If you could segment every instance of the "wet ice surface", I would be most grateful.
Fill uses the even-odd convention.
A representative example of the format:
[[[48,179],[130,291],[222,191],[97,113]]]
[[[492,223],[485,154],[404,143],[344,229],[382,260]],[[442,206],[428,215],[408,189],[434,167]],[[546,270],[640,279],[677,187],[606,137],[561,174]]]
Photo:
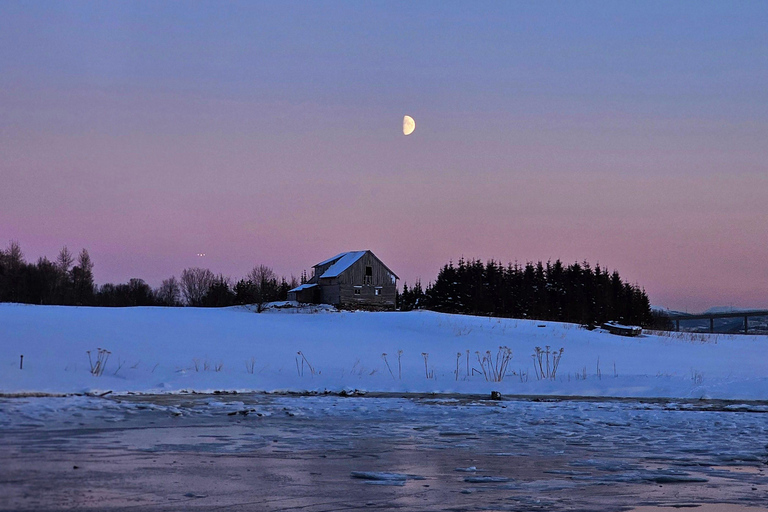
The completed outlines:
[[[767,448],[768,418],[766,405],[713,402],[472,400],[456,398],[388,398],[321,396],[253,395],[180,395],[97,398],[81,397],[0,399],[0,456],[0,508],[26,509],[111,508],[141,507],[166,510],[227,506],[248,510],[325,510],[404,507],[413,510],[628,510],[634,506],[726,503],[768,508]]]

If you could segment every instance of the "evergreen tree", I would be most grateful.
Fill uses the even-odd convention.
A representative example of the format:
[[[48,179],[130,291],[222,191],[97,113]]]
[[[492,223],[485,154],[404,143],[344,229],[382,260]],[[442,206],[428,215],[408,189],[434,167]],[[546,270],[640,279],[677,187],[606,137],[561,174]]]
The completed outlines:
[[[229,279],[220,274],[221,275],[216,276],[202,299],[202,306],[207,307],[227,307],[233,305],[235,302],[235,294],[231,289]]]
[[[242,279],[237,282],[234,288],[235,298],[235,304],[243,305],[256,303],[256,294],[257,292],[256,287],[252,281],[246,279]]]
[[[59,273],[56,265],[44,257],[40,257],[35,266],[30,268],[31,273],[30,294],[28,298],[30,303],[51,305],[56,303],[56,288],[59,277]]]
[[[0,252],[3,263],[3,270],[2,281],[3,291],[2,293],[4,301],[15,302],[25,302],[24,271],[26,265],[21,247],[17,241],[11,241],[5,251]]]
[[[59,273],[59,279],[56,288],[57,303],[64,305],[72,305],[74,298],[74,294],[71,276],[71,269],[74,262],[74,258],[65,245],[61,250],[57,258],[56,263]]]
[[[461,258],[456,267],[450,262],[441,269],[435,282],[426,289],[421,306],[438,311],[562,321],[586,324],[599,324],[611,319],[644,325],[651,321],[649,302],[645,291],[636,286],[623,282],[617,271],[611,275],[598,264],[593,270],[589,262],[575,263],[565,267],[559,260],[545,264],[529,262],[522,266],[511,263],[505,268],[491,260],[484,264],[478,260],[468,261]],[[410,288],[405,284],[401,298],[401,310],[416,308],[417,298],[416,286]]]
[[[81,253],[78,256],[77,265],[71,269],[72,283],[72,288],[74,296],[74,302],[78,305],[89,305],[93,304],[94,296],[94,287],[93,264],[86,249],[82,249]]]

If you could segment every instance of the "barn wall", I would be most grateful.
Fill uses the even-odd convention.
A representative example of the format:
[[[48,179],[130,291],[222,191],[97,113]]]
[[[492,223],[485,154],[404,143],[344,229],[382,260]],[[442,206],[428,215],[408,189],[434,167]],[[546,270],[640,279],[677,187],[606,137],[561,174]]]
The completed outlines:
[[[394,309],[396,299],[396,284],[394,277],[378,259],[372,253],[368,252],[338,277],[341,306],[346,307],[357,307]],[[364,281],[366,266],[370,266],[372,270],[372,277],[370,285]],[[353,291],[359,286],[360,294],[356,295]],[[380,288],[380,295],[376,296],[374,291]]]
[[[317,286],[311,288],[305,289],[293,292],[288,292],[287,300],[292,300],[303,303],[317,303],[320,301],[320,297],[321,293]]]
[[[373,271],[372,286],[390,286],[395,287],[392,274],[386,268],[369,250],[356,262],[348,269],[338,276],[339,284],[363,285],[366,266],[371,266]]]
[[[321,266],[312,267],[314,268],[314,274],[312,277],[311,281],[316,282],[317,282],[318,278],[330,268],[334,262],[331,262]]]
[[[340,288],[335,278],[332,279],[323,279],[320,285],[320,302],[326,304],[340,305]]]
[[[375,293],[376,286],[359,286],[361,294],[357,295],[354,293],[355,285],[339,285],[341,306],[346,307],[355,308],[360,307],[364,308],[385,309],[393,309],[395,306],[396,294],[394,285],[389,287],[380,287],[381,291],[380,295],[376,296]]]

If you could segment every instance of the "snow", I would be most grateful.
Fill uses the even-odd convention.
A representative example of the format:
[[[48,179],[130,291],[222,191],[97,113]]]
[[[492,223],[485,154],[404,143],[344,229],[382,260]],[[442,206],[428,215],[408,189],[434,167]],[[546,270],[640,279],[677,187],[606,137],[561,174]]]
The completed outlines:
[[[572,324],[443,314],[432,312],[336,312],[329,308],[275,308],[260,315],[245,307],[217,309],[195,308],[91,308],[2,304],[0,308],[0,394],[159,393],[231,391],[316,392],[442,393],[487,395],[498,390],[503,396],[648,397],[699,399],[765,400],[768,396],[767,356],[768,336],[676,333],[647,333],[635,338],[616,337],[601,330],[589,331]],[[489,357],[494,365],[501,346],[513,351],[504,379],[499,382],[487,382],[477,358]],[[535,346],[551,352],[565,349],[554,379],[537,379],[538,363],[532,356]],[[102,376],[91,375],[87,350],[95,361],[98,347],[110,351]],[[23,354],[23,370],[18,367]]]
[[[320,262],[315,265],[316,266],[322,266],[326,264],[330,263],[338,259],[347,254],[349,253],[347,252],[342,252],[330,258]],[[354,252],[360,252],[358,251],[351,251]]]
[[[303,290],[312,288],[317,286],[317,284],[302,284],[288,291],[291,292],[297,292]]]
[[[319,278],[325,278],[336,277],[347,269],[365,255],[366,251],[350,251],[352,252],[343,253],[331,259],[317,265],[322,265],[329,262],[339,258],[336,262],[327,269]]]

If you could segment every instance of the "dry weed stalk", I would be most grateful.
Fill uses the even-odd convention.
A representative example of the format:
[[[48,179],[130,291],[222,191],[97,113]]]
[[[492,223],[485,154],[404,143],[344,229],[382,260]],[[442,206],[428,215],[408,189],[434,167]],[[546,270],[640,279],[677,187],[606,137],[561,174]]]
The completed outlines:
[[[543,351],[539,346],[534,348],[535,353],[531,356],[534,360],[534,369],[538,380],[548,379],[552,380],[556,379],[556,374],[565,348],[558,350],[551,351],[548,344]]]
[[[459,351],[457,354],[456,365],[455,376],[455,380],[458,381],[459,369],[459,365],[462,354]]]
[[[497,353],[494,357],[489,349],[482,357],[480,352],[476,350],[476,356],[486,381],[491,382],[501,382],[505,377],[509,363],[512,358],[512,350],[508,347],[504,346],[500,346]]]
[[[430,372],[428,369],[428,360],[429,354],[425,352],[422,352],[421,355],[422,355],[424,359],[425,369],[425,373],[426,379],[432,379],[434,376],[434,372]]]
[[[469,377],[471,376],[470,367],[470,351],[468,348],[466,351],[466,376]]]
[[[96,363],[92,359],[90,350],[87,351],[90,367],[90,373],[94,376],[101,376],[104,372],[107,361],[111,352],[105,349],[99,348],[97,350]]]
[[[120,360],[122,359],[118,357],[118,364],[117,368],[114,373],[115,377],[117,375],[120,370],[124,365],[127,361],[128,360]]]
[[[703,381],[703,375],[704,374],[699,371],[692,368],[691,371],[691,376],[692,382],[696,385],[700,385]]]
[[[303,377],[304,373],[304,365],[306,364],[310,371],[311,376],[315,376],[316,372],[314,368],[310,363],[306,357],[301,351],[296,352],[301,358],[301,369],[299,375]],[[299,361],[296,357],[297,371],[299,368]]]
[[[382,353],[382,357],[389,372],[393,379],[394,380],[396,380],[393,373],[387,360],[387,355],[386,353]]]

